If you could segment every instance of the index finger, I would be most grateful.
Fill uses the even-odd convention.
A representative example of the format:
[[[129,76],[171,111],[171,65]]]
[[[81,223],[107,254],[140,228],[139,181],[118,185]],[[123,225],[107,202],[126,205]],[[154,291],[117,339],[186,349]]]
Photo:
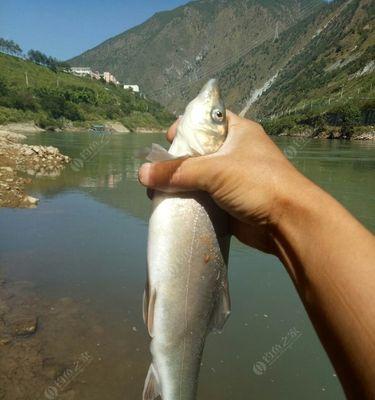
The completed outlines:
[[[181,117],[179,117],[170,127],[167,132],[166,137],[169,142],[172,143],[175,136],[176,136],[178,124],[179,124],[180,120]]]

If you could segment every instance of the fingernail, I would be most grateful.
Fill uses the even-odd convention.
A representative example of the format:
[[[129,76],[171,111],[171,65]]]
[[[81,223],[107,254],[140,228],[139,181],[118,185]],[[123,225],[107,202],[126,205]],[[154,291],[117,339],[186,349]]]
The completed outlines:
[[[150,171],[152,163],[147,163],[142,165],[139,171],[139,173],[138,175],[140,183],[144,185],[144,186],[148,186],[149,182]]]

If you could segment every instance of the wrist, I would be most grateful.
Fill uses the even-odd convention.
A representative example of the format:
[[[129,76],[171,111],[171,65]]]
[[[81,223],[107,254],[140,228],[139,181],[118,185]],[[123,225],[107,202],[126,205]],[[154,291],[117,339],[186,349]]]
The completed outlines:
[[[288,182],[288,184],[279,184],[278,194],[274,203],[271,219],[271,233],[274,243],[275,253],[287,268],[291,268],[291,264],[298,264],[302,261],[299,256],[303,247],[309,244],[309,236],[313,235],[325,218],[325,210],[329,207],[329,203],[334,200],[323,190],[293,168],[284,179],[282,183]]]

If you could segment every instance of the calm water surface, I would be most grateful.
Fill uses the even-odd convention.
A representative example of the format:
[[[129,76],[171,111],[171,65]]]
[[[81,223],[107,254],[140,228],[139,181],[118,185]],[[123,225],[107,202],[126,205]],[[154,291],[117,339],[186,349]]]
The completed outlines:
[[[134,134],[111,136],[105,139],[91,134],[58,134],[30,135],[29,143],[55,145],[76,161],[61,176],[35,179],[30,192],[41,199],[39,206],[32,210],[0,210],[0,264],[11,279],[33,281],[40,295],[49,298],[70,297],[90,308],[102,333],[99,338],[97,328],[84,338],[78,336],[74,344],[68,341],[59,343],[69,353],[72,348],[90,352],[95,359],[83,373],[85,385],[71,384],[79,399],[104,400],[140,399],[144,380],[150,360],[148,349],[149,341],[141,316],[141,305],[146,273],[146,254],[147,226],[150,204],[136,177],[144,149],[154,141],[166,145],[163,136],[156,134]],[[199,387],[199,399],[233,400],[256,399],[344,399],[343,394],[336,376],[309,321],[293,286],[279,261],[275,258],[245,247],[233,240],[230,259],[230,283],[233,311],[222,335],[209,335],[206,345]],[[284,138],[276,141],[294,155],[293,161],[300,170],[326,189],[349,208],[369,228],[375,231],[375,143],[331,141],[301,141]]]

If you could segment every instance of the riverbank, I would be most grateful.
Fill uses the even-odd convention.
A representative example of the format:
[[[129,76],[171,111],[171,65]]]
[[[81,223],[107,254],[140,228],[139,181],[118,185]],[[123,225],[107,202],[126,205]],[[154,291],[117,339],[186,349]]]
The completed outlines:
[[[96,335],[99,342],[103,330],[94,318],[83,304],[79,304],[71,298],[65,297],[54,299],[45,298],[38,295],[33,284],[26,281],[9,281],[0,277],[0,399],[26,400],[39,399],[51,399],[72,400],[79,397],[76,392],[77,388],[83,386],[85,382],[79,374],[85,370],[94,359],[96,352],[94,348],[83,343],[85,338]]]
[[[58,176],[66,165],[70,160],[68,156],[62,155],[58,149],[52,146],[32,146],[19,143],[26,138],[24,135],[6,130],[0,130],[0,207],[17,207],[26,208],[35,207],[39,200],[26,194],[26,185],[30,183],[33,177],[48,176]],[[12,128],[21,128],[18,124],[17,127]]]
[[[139,126],[130,124],[129,127],[124,125],[123,122],[107,120],[99,122],[95,121],[76,124],[66,120],[65,123],[59,127],[53,126],[46,126],[42,128],[33,121],[12,123],[0,125],[0,131],[23,134],[26,135],[31,133],[50,132],[80,132],[89,130],[96,125],[102,126],[104,130],[108,131],[115,134],[134,133],[159,133],[166,130],[168,127],[155,127],[154,125],[144,126]]]
[[[327,139],[332,140],[336,139],[343,140],[375,140],[375,126],[371,126],[367,127],[362,127],[353,131],[349,134],[342,129],[337,127],[333,127],[324,129],[318,129],[308,128],[296,130],[297,129],[284,130],[280,133],[275,134],[271,134],[271,136],[284,137],[292,137],[310,139]]]

